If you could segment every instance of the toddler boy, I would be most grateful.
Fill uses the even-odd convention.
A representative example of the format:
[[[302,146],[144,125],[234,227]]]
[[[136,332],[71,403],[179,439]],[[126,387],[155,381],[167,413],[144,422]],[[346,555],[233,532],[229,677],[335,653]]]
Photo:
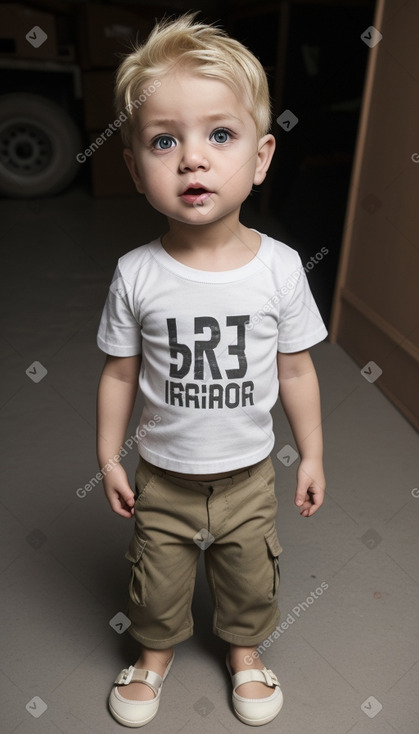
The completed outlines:
[[[270,107],[267,80],[260,63],[244,46],[216,27],[196,22],[194,13],[157,24],[146,43],[127,56],[119,67],[116,84],[116,108],[127,111],[121,130],[124,157],[137,189],[169,222],[164,236],[135,248],[119,259],[99,326],[98,345],[107,355],[98,390],[98,459],[101,467],[121,450],[139,384],[145,402],[138,429],[139,460],[134,493],[120,463],[104,477],[104,489],[113,511],[125,518],[135,517],[135,528],[126,557],[131,563],[129,602],[130,633],[142,646],[140,659],[117,677],[109,698],[110,713],[121,723],[136,728],[150,722],[157,712],[163,682],[174,660],[174,646],[193,635],[191,605],[199,550],[204,548],[206,573],[214,604],[213,633],[230,644],[225,663],[232,678],[234,711],[240,720],[253,726],[268,723],[279,713],[283,699],[277,676],[262,663],[255,649],[278,625],[279,545],[275,523],[277,504],[270,453],[274,445],[271,410],[279,394],[300,454],[295,502],[304,518],[314,515],[323,502],[325,483],[322,462],[322,433],[318,382],[308,349],[328,335],[309,288],[299,255],[292,248],[240,223],[240,207],[254,185],[262,184],[274,153],[275,139],[270,132]]]

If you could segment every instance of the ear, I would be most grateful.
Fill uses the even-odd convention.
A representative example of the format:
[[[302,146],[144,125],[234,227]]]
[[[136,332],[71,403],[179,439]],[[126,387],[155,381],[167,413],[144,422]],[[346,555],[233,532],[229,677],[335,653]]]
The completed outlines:
[[[275,137],[271,134],[267,134],[259,140],[256,166],[253,184],[257,185],[261,184],[265,178],[268,170],[275,150],[276,144]]]
[[[144,192],[141,181],[136,162],[132,150],[128,148],[123,148],[123,156],[132,178],[135,184],[136,188],[139,193],[143,194]]]

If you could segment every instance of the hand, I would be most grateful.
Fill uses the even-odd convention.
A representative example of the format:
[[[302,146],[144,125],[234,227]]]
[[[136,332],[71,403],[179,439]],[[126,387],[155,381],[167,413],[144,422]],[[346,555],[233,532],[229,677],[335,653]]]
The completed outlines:
[[[303,459],[300,464],[297,471],[297,487],[295,497],[295,503],[301,510],[300,514],[305,517],[312,516],[320,508],[323,503],[326,485],[322,462],[321,459]]]
[[[129,484],[126,472],[119,463],[104,477],[103,482],[105,493],[113,511],[123,517],[128,518],[132,517],[134,513],[134,509],[135,499],[134,494]]]

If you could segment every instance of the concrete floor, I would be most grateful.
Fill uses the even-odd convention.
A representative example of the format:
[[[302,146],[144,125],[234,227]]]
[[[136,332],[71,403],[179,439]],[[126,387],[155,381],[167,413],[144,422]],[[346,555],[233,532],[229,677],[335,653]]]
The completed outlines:
[[[162,232],[165,222],[138,198],[95,201],[81,188],[75,187],[57,198],[37,201],[0,201],[4,308],[1,317],[3,352],[1,390],[2,445],[1,554],[1,656],[0,727],[2,734],[109,734],[124,731],[107,712],[106,701],[112,680],[121,669],[134,662],[140,650],[127,632],[121,633],[108,623],[125,608],[129,569],[124,556],[133,524],[112,514],[99,485],[83,498],[75,493],[98,471],[95,454],[95,405],[97,382],[105,358],[96,345],[97,326],[117,257]],[[289,625],[263,654],[262,661],[279,675],[285,704],[277,719],[263,728],[266,734],[417,734],[419,714],[418,553],[418,435],[375,385],[364,380],[359,368],[339,346],[325,342],[311,349],[322,391],[327,497],[323,509],[312,519],[302,519],[293,504],[296,464],[287,468],[275,457],[284,444],[295,444],[279,402],[274,409],[276,444],[272,456],[277,474],[278,532],[282,546],[280,600],[283,621]],[[204,573],[201,553],[194,599],[195,636],[176,647],[176,661],[164,685],[159,715],[145,729],[152,734],[187,734],[250,731],[232,713],[230,683],[223,659],[227,645],[211,632],[212,604]],[[252,225],[280,239],[278,222],[254,220]],[[123,462],[132,478],[137,461],[134,447]],[[38,383],[33,380],[35,360],[48,371]],[[128,431],[134,432],[142,403],[139,397]]]

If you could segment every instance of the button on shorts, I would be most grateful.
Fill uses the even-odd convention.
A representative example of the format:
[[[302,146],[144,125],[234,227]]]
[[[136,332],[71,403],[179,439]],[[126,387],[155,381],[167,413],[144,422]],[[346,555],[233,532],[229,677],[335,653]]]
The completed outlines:
[[[279,556],[282,550],[277,537],[275,522],[277,510],[274,469],[270,457],[246,469],[220,479],[206,481],[176,477],[164,470],[150,464],[140,457],[136,475],[135,530],[125,557],[132,563],[129,590],[128,616],[131,621],[129,631],[136,640],[151,648],[164,649],[187,639],[194,633],[191,607],[199,555],[204,552],[205,570],[213,602],[213,633],[227,642],[242,646],[256,646],[271,633],[279,622],[278,591],[280,577]]]

